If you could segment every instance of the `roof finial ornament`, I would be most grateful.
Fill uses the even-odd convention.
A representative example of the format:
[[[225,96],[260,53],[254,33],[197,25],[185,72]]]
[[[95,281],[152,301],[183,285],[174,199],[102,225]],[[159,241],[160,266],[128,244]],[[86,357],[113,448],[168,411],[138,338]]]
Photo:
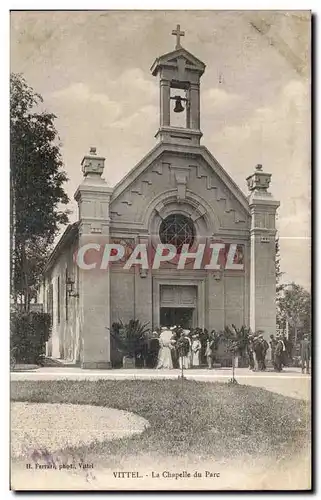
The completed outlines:
[[[268,194],[268,189],[270,184],[271,178],[271,174],[263,172],[263,168],[262,164],[257,164],[255,168],[255,172],[251,175],[247,177],[247,181],[248,187],[250,191],[260,192],[260,193],[264,192]]]
[[[89,154],[85,155],[83,159],[81,164],[84,177],[94,178],[96,179],[102,175],[104,170],[104,166],[105,158],[97,155],[97,147],[90,147]]]
[[[176,37],[176,45],[175,49],[177,50],[181,48],[180,39],[181,36],[185,36],[185,32],[184,31],[180,31],[180,26],[181,25],[177,24],[176,30],[172,30],[172,35],[175,35]]]

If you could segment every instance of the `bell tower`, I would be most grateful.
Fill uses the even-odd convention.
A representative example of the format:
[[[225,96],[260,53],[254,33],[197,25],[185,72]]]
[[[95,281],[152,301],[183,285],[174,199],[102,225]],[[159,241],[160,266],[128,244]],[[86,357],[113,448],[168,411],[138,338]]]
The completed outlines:
[[[155,136],[162,142],[189,145],[199,145],[202,134],[200,127],[200,79],[205,70],[205,64],[198,59],[181,46],[180,39],[186,33],[180,30],[179,24],[176,29],[171,32],[176,36],[176,45],[175,50],[156,59],[151,69],[152,74],[159,77],[160,93],[160,127]],[[172,117],[174,113],[184,113],[184,122],[178,125],[173,123]]]

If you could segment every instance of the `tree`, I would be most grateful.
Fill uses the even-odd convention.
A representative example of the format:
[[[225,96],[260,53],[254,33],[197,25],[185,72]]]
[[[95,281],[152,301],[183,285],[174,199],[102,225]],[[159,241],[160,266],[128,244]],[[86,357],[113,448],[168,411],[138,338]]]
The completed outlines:
[[[42,97],[30,88],[21,74],[11,74],[10,79],[10,182],[11,274],[11,292],[14,302],[20,301],[24,306],[25,310],[29,309],[30,300],[39,282],[47,256],[60,225],[68,223],[68,210],[62,208],[70,201],[63,188],[63,184],[68,180],[66,174],[63,170],[63,164],[58,143],[58,134],[54,124],[55,115],[44,111],[39,111],[39,106],[43,101]]]
[[[280,313],[279,301],[283,295],[284,284],[280,283],[282,275],[285,274],[281,270],[281,259],[280,254],[279,237],[277,232],[275,243],[275,263],[276,285],[276,298],[277,314],[276,319],[277,327],[278,331],[284,331],[286,327],[286,323],[284,319]]]
[[[284,331],[286,328],[286,322],[288,322],[295,345],[298,339],[300,339],[303,333],[311,334],[311,294],[301,286],[293,282],[287,285],[283,285],[282,292],[279,297],[277,302],[278,312],[278,321],[280,329]]]
[[[280,280],[282,276],[285,273],[281,272],[281,261],[280,254],[279,237],[280,236],[276,235],[275,246],[275,261],[276,275],[277,293],[280,286],[282,289],[282,285],[280,285]]]
[[[293,338],[294,343],[296,344],[302,333],[311,333],[311,294],[301,286],[293,282],[289,284],[280,283],[282,275],[280,263],[281,259],[280,258],[279,237],[277,235],[275,245],[275,252],[276,256],[275,260],[276,272],[276,293],[277,315],[277,324],[279,331],[285,332],[287,325],[291,331],[290,334]]]

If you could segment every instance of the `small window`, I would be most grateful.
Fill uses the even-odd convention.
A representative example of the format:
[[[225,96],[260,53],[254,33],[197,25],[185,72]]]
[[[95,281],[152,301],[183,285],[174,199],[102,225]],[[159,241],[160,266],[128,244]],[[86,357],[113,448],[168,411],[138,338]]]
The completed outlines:
[[[59,325],[60,321],[60,277],[58,277],[57,282],[57,322]]]
[[[68,320],[68,312],[69,314],[68,307],[68,293],[67,286],[68,274],[68,270],[66,267],[65,276],[65,318],[67,322]]]
[[[52,326],[53,320],[53,287],[52,283],[50,283],[47,290],[47,311],[50,315],[51,323]]]

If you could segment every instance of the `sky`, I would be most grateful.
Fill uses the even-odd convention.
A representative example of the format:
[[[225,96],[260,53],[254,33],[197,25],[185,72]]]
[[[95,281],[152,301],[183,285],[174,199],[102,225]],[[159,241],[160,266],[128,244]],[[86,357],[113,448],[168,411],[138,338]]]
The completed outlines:
[[[75,11],[11,12],[11,71],[22,73],[30,86],[43,96],[45,108],[57,116],[56,125],[61,141],[61,151],[69,181],[65,188],[70,198],[71,222],[77,219],[77,208],[73,195],[82,179],[80,162],[91,146],[96,146],[98,155],[106,156],[104,178],[113,187],[156,143],[155,135],[159,122],[159,91],[157,79],[151,75],[150,68],[156,57],[175,49],[175,37],[170,34],[179,22],[185,34],[181,45],[207,65],[201,80],[201,118],[202,142],[247,195],[246,178],[259,162],[272,176],[270,190],[280,203],[277,224],[280,240],[281,267],[284,282],[295,281],[306,288],[310,288],[310,179],[311,175],[310,126],[310,19],[308,11]]]

